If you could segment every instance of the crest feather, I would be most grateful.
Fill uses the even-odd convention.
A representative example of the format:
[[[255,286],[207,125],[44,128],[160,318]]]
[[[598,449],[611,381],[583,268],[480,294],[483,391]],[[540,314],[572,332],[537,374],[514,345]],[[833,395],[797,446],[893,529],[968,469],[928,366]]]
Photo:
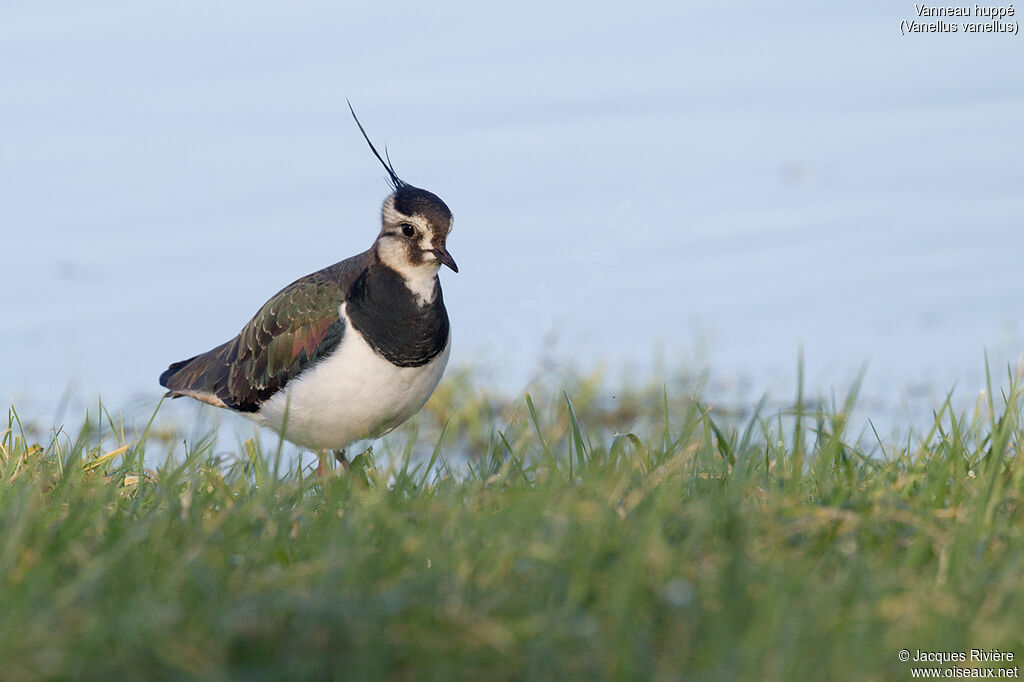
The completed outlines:
[[[389,177],[389,183],[394,191],[407,186],[405,182],[399,178],[392,165],[385,145],[385,153],[384,157],[381,156],[371,141],[355,113],[350,101],[346,98],[347,103],[354,119],[360,131],[370,147],[373,153],[383,166],[388,173]]]

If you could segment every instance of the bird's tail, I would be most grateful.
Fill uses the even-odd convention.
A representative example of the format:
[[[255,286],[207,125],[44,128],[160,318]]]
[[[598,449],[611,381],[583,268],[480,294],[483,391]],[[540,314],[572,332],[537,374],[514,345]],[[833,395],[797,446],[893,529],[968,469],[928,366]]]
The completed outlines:
[[[166,396],[174,398],[186,396],[220,407],[227,406],[219,394],[224,390],[228,376],[229,366],[225,358],[229,343],[225,343],[205,353],[171,364],[159,377],[159,384],[168,389]]]

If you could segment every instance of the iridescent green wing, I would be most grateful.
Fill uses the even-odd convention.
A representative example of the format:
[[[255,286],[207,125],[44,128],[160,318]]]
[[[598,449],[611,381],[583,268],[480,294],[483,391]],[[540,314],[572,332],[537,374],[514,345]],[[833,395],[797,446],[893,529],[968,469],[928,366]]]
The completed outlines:
[[[217,393],[227,406],[244,411],[255,411],[260,404],[337,347],[345,332],[345,323],[340,317],[340,307],[344,300],[344,293],[332,282],[312,277],[289,286],[269,300],[239,334],[229,357],[229,369],[225,384]]]
[[[213,404],[243,411],[257,411],[262,403],[296,377],[337,348],[344,335],[346,326],[340,315],[340,307],[344,301],[351,282],[358,273],[364,259],[362,254],[296,281],[268,300],[234,339],[205,353],[170,366],[161,377],[161,382],[173,397],[185,395]]]

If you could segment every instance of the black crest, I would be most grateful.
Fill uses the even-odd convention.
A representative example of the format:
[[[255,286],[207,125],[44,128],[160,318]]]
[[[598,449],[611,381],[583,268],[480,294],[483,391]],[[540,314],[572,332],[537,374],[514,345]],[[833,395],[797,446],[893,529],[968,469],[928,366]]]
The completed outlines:
[[[381,163],[389,174],[389,183],[395,191],[409,185],[399,178],[392,165],[385,146],[385,153],[384,158],[380,155],[371,141],[355,113],[350,101],[346,99],[348,105],[355,121],[360,131],[376,157]]]

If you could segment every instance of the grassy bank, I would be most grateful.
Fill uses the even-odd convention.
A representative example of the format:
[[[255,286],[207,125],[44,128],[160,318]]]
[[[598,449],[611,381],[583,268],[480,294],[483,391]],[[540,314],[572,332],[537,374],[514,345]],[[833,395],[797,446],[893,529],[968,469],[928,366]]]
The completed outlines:
[[[131,437],[95,417],[71,434],[35,434],[12,413],[0,443],[0,656],[3,678],[272,678],[527,679],[584,678],[910,679],[910,664],[898,660],[900,649],[941,651],[998,648],[1024,657],[1024,525],[1019,504],[1024,487],[1022,388],[1009,376],[966,415],[943,407],[931,431],[872,448],[845,432],[850,403],[812,410],[801,402],[777,415],[722,413],[691,396],[631,388],[611,397],[585,382],[504,404],[480,392],[464,377],[446,382],[419,422],[418,442],[437,441],[434,460],[409,460],[399,448],[387,467],[362,457],[349,475],[319,480],[250,442],[231,460],[216,459],[211,439],[182,443],[174,433]],[[163,466],[141,466],[172,452]]]

